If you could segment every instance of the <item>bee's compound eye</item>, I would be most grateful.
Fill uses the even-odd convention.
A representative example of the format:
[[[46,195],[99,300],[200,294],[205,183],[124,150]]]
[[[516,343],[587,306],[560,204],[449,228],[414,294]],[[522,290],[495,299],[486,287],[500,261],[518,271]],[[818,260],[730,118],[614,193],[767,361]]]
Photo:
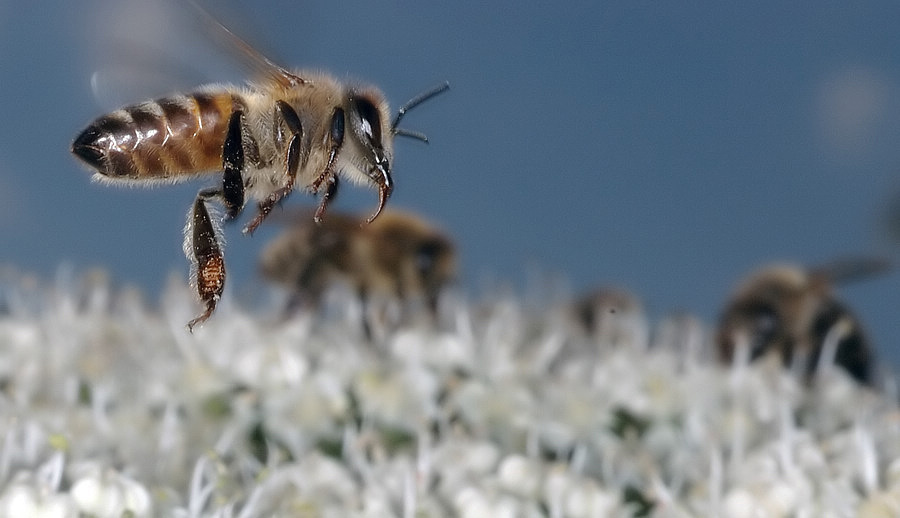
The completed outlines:
[[[353,102],[353,107],[351,115],[351,123],[357,135],[364,138],[367,145],[376,149],[382,148],[381,119],[378,108],[370,101],[364,98],[356,98]]]

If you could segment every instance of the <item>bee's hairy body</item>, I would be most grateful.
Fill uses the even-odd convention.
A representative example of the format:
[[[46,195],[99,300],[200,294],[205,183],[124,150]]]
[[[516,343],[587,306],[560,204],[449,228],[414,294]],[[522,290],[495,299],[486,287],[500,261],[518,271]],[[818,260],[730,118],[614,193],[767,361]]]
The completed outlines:
[[[309,187],[324,169],[328,160],[326,146],[333,108],[341,108],[357,93],[324,74],[297,72],[306,82],[287,88],[275,83],[263,83],[254,87],[236,87],[228,85],[210,85],[188,94],[180,94],[125,107],[98,118],[81,135],[92,147],[79,156],[96,170],[95,179],[102,182],[178,182],[206,174],[222,173],[223,144],[227,137],[229,118],[237,111],[243,112],[242,145],[245,160],[243,182],[247,197],[259,200],[265,199],[272,191],[286,185],[285,164],[289,134],[276,114],[276,101],[281,100],[295,110],[304,131],[300,148],[304,150],[295,182],[298,187]],[[368,180],[358,168],[350,150],[345,148],[334,167],[357,184]],[[387,105],[378,92],[371,88],[359,90],[380,107]],[[385,145],[384,153],[390,161],[391,149]]]

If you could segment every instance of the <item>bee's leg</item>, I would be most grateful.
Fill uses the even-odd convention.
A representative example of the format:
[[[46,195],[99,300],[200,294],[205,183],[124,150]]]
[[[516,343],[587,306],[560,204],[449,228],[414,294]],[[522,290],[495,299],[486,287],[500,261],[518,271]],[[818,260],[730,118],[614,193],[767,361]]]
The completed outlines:
[[[228,130],[224,144],[222,157],[223,163],[223,182],[221,195],[225,208],[225,219],[231,220],[237,217],[244,207],[244,186],[242,174],[245,162],[242,136],[243,112],[237,109],[232,114],[229,120]]]
[[[303,130],[301,121],[293,108],[284,101],[276,101],[276,113],[282,118],[291,134],[287,149],[285,161],[285,170],[287,181],[285,185],[269,194],[267,198],[259,203],[259,211],[255,218],[243,229],[243,233],[251,235],[265,219],[274,207],[278,203],[292,191],[299,166],[302,153]]]
[[[223,292],[226,274],[220,231],[211,218],[205,200],[222,195],[218,189],[206,189],[199,193],[188,216],[185,232],[184,250],[192,264],[191,277],[191,284],[196,286],[198,295],[206,307],[204,312],[186,325],[192,333],[194,326],[207,320],[214,311]]]
[[[222,187],[206,189],[199,192],[189,213],[185,231],[184,252],[192,264],[191,275],[191,284],[196,286],[198,295],[206,307],[205,312],[188,323],[188,328],[191,332],[194,326],[207,320],[214,311],[223,291],[226,274],[221,244],[222,240],[220,231],[210,216],[205,200],[216,198],[221,199],[225,208],[225,220],[235,219],[244,207],[244,195],[243,172],[245,160],[242,135],[243,111],[237,110],[231,114],[222,153],[223,167],[223,178]]]
[[[324,179],[325,189],[323,193],[321,199],[314,216],[314,220],[317,224],[322,222],[327,206],[336,196],[338,190],[339,182],[337,176],[333,175],[333,174]]]
[[[318,192],[324,182],[325,190],[315,213],[314,219],[317,223],[322,221],[328,205],[336,193],[338,185],[337,179],[334,173],[334,169],[338,154],[343,144],[344,132],[344,112],[342,108],[336,108],[333,114],[329,135],[330,139],[328,156],[328,160],[324,169],[312,184],[313,191]]]

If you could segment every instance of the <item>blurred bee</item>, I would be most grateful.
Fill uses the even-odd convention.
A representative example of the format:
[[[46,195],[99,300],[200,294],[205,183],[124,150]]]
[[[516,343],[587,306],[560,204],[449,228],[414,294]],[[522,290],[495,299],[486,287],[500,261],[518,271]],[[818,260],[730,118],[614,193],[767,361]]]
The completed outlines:
[[[860,259],[844,261],[809,269],[784,264],[770,265],[752,274],[739,285],[720,318],[716,339],[720,361],[731,363],[741,343],[748,348],[749,358],[753,360],[771,354],[778,354],[784,364],[800,366],[807,380],[811,380],[823,354],[845,370],[854,378],[865,383],[873,383],[874,356],[872,348],[858,320],[843,303],[836,298],[832,290],[835,284],[888,271],[889,266],[885,261]]]
[[[297,188],[322,195],[313,219],[321,221],[337,190],[339,177],[360,184],[368,184],[378,188],[379,204],[367,222],[371,222],[379,215],[392,192],[393,137],[406,136],[427,142],[426,136],[397,127],[407,111],[449,88],[447,82],[403,104],[392,120],[385,97],[376,87],[345,83],[321,72],[290,71],[269,60],[203,11],[202,15],[261,73],[257,81],[247,86],[211,85],[190,92],[128,106],[97,118],[75,138],[70,151],[94,171],[94,179],[103,182],[143,185],[180,182],[204,175],[222,175],[219,185],[200,190],[189,212],[185,229],[184,251],[192,264],[192,282],[206,310],[188,324],[189,329],[210,318],[224,289],[225,269],[221,231],[209,208],[210,201],[223,204],[225,221],[236,219],[249,199],[259,200],[257,215],[242,229],[245,234],[252,234],[279,202]]]
[[[645,345],[647,339],[645,314],[643,305],[638,297],[624,289],[608,287],[594,289],[574,301],[571,307],[572,316],[578,326],[600,344],[613,346],[628,345]]]
[[[289,308],[319,304],[325,291],[336,283],[345,282],[365,301],[376,295],[393,297],[401,301],[423,301],[434,314],[441,290],[456,279],[456,250],[451,240],[433,226],[414,214],[386,209],[378,219],[365,226],[363,217],[347,214],[333,213],[318,225],[309,218],[303,218],[267,245],[261,254],[260,271],[265,278],[287,288],[291,293]]]

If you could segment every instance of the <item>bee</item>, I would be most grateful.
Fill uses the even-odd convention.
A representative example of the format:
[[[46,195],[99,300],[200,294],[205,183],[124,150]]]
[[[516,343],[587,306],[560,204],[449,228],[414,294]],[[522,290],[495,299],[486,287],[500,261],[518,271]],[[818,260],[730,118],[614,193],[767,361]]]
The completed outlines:
[[[319,225],[310,218],[303,218],[264,247],[260,260],[260,270],[263,277],[288,289],[291,294],[289,307],[318,305],[327,289],[337,283],[342,282],[349,285],[363,301],[377,295],[392,297],[401,301],[424,301],[433,314],[437,308],[438,298],[442,290],[456,279],[456,257],[454,243],[431,224],[412,213],[388,209],[375,221],[365,226],[363,216],[343,213],[333,213]]]
[[[861,383],[872,383],[874,374],[874,353],[860,322],[832,291],[836,284],[885,272],[890,267],[886,261],[873,259],[852,259],[812,268],[786,264],[769,265],[751,274],[738,286],[720,317],[716,338],[719,360],[729,363],[734,359],[740,343],[748,348],[749,358],[753,360],[771,354],[779,355],[783,364],[800,366],[807,381],[811,380],[823,354]]]
[[[577,326],[599,343],[612,346],[621,345],[640,345],[646,341],[646,323],[643,305],[639,298],[627,290],[611,287],[601,287],[584,294],[572,303],[571,312]]]
[[[191,282],[206,310],[188,323],[189,330],[211,317],[222,294],[226,277],[222,233],[212,203],[222,204],[225,221],[236,219],[249,199],[258,200],[257,213],[242,231],[251,235],[281,201],[297,188],[321,195],[313,220],[321,223],[330,201],[336,196],[340,178],[378,189],[378,206],[366,222],[371,223],[379,216],[392,192],[393,140],[396,135],[428,141],[422,133],[401,129],[398,125],[407,111],[450,88],[446,82],[414,98],[399,108],[392,120],[385,96],[377,87],[340,81],[325,73],[300,70],[290,71],[272,62],[206,13],[202,13],[260,74],[259,79],[244,86],[215,84],[194,91],[127,106],[97,118],[75,138],[70,151],[93,171],[96,181],[133,185],[172,183],[219,174],[219,184],[199,191],[188,214],[184,232],[184,251],[192,265]]]

